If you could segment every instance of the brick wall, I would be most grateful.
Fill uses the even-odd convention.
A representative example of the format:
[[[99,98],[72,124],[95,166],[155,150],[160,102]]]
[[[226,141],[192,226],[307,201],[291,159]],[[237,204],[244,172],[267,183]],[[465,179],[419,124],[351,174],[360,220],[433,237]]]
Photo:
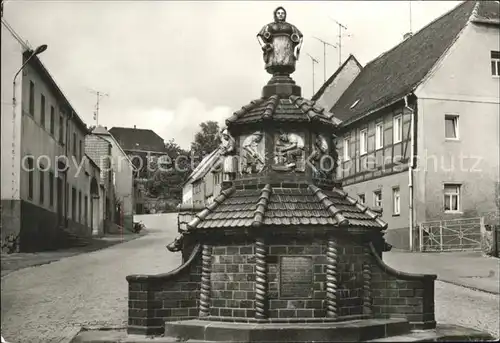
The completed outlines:
[[[211,280],[211,304],[210,313],[212,316],[233,317],[246,317],[253,318],[255,314],[254,306],[255,292],[255,264],[254,247],[250,242],[244,245],[226,246],[213,247],[213,252]]]
[[[91,135],[85,136],[85,153],[97,164],[100,169],[100,176],[101,184],[106,184],[108,177],[108,171],[110,168],[110,160],[104,157],[108,156],[111,157],[110,147],[110,143],[96,135]]]
[[[169,273],[149,276],[147,275],[131,275],[126,278],[129,284],[129,301],[128,332],[131,334],[162,334],[164,330],[164,322],[183,319],[198,317],[199,290],[201,278],[201,257],[199,249],[196,247],[189,259],[181,266],[175,270]]]
[[[378,257],[372,257],[373,262],[372,267],[372,289],[373,313],[376,318],[393,317],[399,317],[406,318],[415,328],[426,329],[434,328],[436,324],[434,310],[434,287],[435,275],[426,275],[410,274],[397,271],[386,265]]]

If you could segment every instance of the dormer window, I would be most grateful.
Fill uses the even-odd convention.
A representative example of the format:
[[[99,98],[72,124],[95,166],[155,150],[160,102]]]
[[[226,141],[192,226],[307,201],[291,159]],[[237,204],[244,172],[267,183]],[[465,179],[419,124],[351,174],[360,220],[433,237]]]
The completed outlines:
[[[359,103],[360,99],[357,99],[350,107],[350,109],[352,109]]]

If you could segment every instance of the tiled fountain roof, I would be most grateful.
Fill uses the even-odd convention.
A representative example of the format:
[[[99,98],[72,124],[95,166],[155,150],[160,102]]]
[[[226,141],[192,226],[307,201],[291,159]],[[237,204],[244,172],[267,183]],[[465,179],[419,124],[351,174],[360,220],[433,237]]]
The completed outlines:
[[[273,187],[269,183],[260,189],[238,189],[234,187],[224,190],[213,202],[200,212],[194,218],[187,226],[189,231],[201,229],[222,228],[255,227],[263,225],[281,226],[298,225],[327,225],[369,228],[384,230],[387,226],[376,213],[359,203],[340,189],[335,189],[331,191],[323,190],[313,185],[304,185],[304,187],[288,188]]]
[[[315,102],[305,99],[301,97],[292,95],[285,98],[280,98],[277,94],[266,98],[261,98],[253,101],[235,113],[225,121],[228,126],[236,124],[246,124],[271,119],[278,122],[305,122],[318,121],[329,125],[336,126],[341,122],[330,113],[324,109],[316,106]]]

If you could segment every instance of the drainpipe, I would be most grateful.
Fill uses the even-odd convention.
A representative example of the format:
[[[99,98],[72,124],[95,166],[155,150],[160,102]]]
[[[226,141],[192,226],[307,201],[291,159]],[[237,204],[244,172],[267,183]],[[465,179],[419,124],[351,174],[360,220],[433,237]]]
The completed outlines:
[[[415,121],[414,110],[408,106],[408,95],[404,97],[405,105],[405,109],[408,109],[410,112],[410,141],[411,139],[410,161],[408,170],[409,182],[409,241],[409,245],[410,251],[414,250],[413,238],[414,216],[414,210],[413,212],[414,204],[413,179],[414,159],[415,135],[414,136],[415,125]]]

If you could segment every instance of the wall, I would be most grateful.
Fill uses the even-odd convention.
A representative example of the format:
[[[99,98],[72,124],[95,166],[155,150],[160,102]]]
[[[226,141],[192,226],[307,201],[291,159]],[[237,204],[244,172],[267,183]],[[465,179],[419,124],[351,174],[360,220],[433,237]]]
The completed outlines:
[[[183,188],[183,198],[182,200],[183,204],[192,204],[193,202],[193,188],[191,183],[187,183]]]
[[[432,220],[451,219],[459,217],[476,217],[495,210],[495,190],[499,177],[498,173],[500,152],[499,135],[500,125],[499,116],[500,108],[498,95],[500,91],[500,78],[491,76],[490,51],[500,51],[500,30],[496,27],[469,24],[449,52],[437,66],[425,83],[417,90],[419,114],[419,137],[426,137],[418,141],[418,150],[425,163],[421,163],[417,172],[417,182],[425,185],[425,190],[418,194],[419,219],[428,221]],[[443,185],[446,182],[461,184],[461,207],[458,213],[445,213],[443,206]],[[459,140],[449,140],[444,137],[445,114],[459,115]]]
[[[122,203],[124,216],[124,225],[128,230],[132,230],[133,220],[134,206],[133,173],[133,166],[127,156],[112,137],[107,135],[100,135],[100,137],[108,141],[111,145],[111,150],[112,162],[111,166],[114,172],[114,187],[116,199]]]
[[[393,107],[385,109],[365,120],[356,122],[346,128],[342,128],[336,140],[339,154],[339,168],[338,175],[341,179],[343,185],[347,185],[380,177],[395,172],[404,171],[407,165],[407,161],[410,155],[410,122],[411,112],[404,108],[404,103],[400,102]],[[393,118],[399,115],[402,115],[402,138],[401,142],[393,143]],[[380,123],[383,125],[383,146],[379,149],[375,149],[375,137],[376,125]],[[367,153],[363,155],[360,154],[360,132],[367,128]],[[350,137],[349,144],[349,160],[344,160],[344,138]]]
[[[1,238],[3,244],[7,236],[19,237],[21,221],[21,211],[19,185],[20,187],[20,170],[18,167],[20,162],[21,136],[21,88],[23,78],[22,73],[18,74],[16,85],[16,93],[17,105],[15,111],[15,119],[13,124],[13,79],[15,74],[21,67],[23,62],[22,57],[23,49],[21,45],[5,27],[2,18],[1,31],[1,125],[1,171],[0,176],[1,188],[0,192],[1,196]],[[14,162],[12,159],[12,145],[14,139]],[[15,131],[15,140],[13,134]]]
[[[374,208],[374,191],[382,191],[382,218],[388,225],[387,231],[385,235],[387,242],[397,249],[409,249],[409,233],[408,229],[409,225],[409,201],[408,172],[402,172],[371,180],[345,186],[344,189],[349,195],[359,200],[359,195],[364,193],[366,201],[365,205]],[[396,216],[393,212],[393,187],[399,187],[400,197],[400,214]]]
[[[329,111],[333,107],[340,97],[360,72],[361,70],[360,66],[356,62],[354,58],[349,58],[343,67],[338,73],[332,81],[326,88],[321,96],[316,100],[316,104],[320,107],[322,107]]]

